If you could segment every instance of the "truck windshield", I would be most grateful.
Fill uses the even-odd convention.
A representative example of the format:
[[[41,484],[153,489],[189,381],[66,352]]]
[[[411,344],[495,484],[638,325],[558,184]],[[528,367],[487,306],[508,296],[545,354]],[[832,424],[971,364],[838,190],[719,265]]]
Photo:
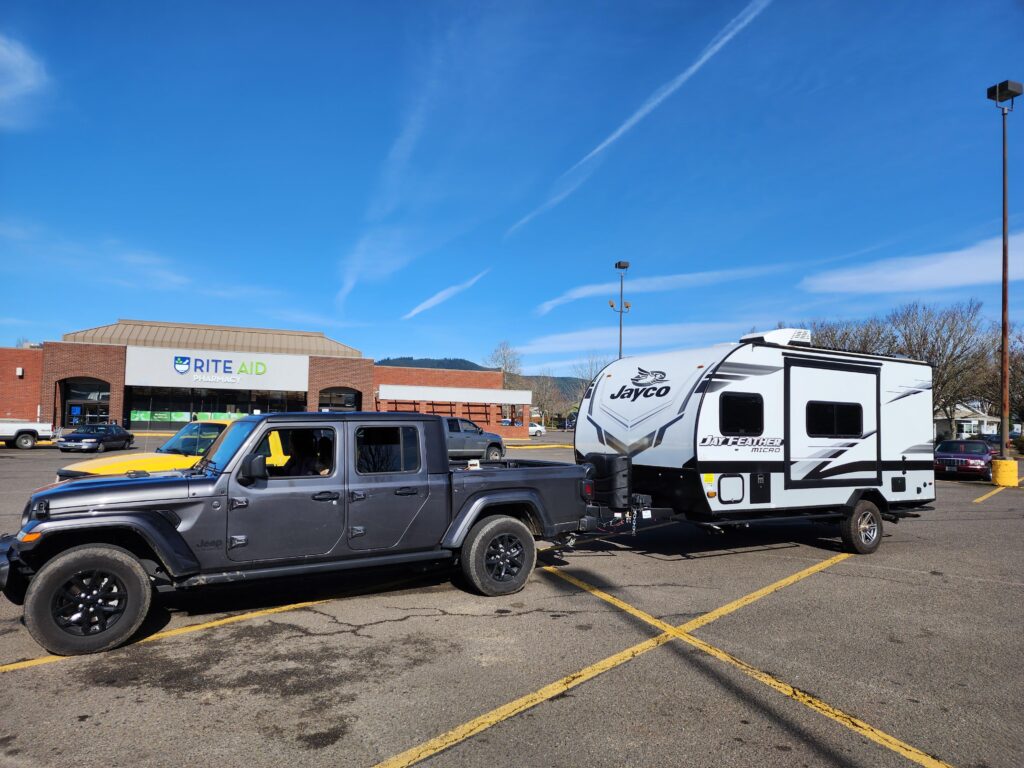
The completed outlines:
[[[193,422],[184,427],[164,444],[156,450],[160,453],[167,453],[191,456],[203,456],[225,428],[224,424],[215,423]]]
[[[257,422],[247,421],[238,421],[233,423],[225,429],[209,448],[203,460],[197,468],[212,469],[219,471],[223,469],[241,445],[255,429]]]

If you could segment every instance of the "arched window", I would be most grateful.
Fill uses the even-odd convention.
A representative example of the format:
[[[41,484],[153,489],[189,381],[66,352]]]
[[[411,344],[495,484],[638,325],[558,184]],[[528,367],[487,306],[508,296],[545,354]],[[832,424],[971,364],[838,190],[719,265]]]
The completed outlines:
[[[62,425],[68,427],[97,423],[106,423],[109,419],[110,386],[108,382],[90,377],[74,377],[65,379],[60,382]]]
[[[318,408],[321,412],[358,411],[362,409],[362,393],[358,390],[346,387],[332,387],[320,391]]]

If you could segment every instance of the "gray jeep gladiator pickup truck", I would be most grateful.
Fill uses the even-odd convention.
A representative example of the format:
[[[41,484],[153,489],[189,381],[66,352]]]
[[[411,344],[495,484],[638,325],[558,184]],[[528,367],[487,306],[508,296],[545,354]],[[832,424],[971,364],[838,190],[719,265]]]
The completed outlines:
[[[589,504],[593,489],[586,466],[534,461],[485,462],[478,469],[448,461],[444,420],[436,416],[392,413],[291,413],[244,417],[228,427],[192,470],[67,480],[37,490],[26,505],[18,535],[0,537],[0,586],[10,601],[24,605],[24,623],[35,640],[52,653],[67,655],[108,650],[128,640],[144,622],[154,592],[281,576],[319,573],[367,566],[449,560],[457,561],[470,585],[484,595],[506,595],[522,589],[536,562],[535,538],[557,540],[597,527],[597,508]],[[270,444],[280,445],[285,459]]]

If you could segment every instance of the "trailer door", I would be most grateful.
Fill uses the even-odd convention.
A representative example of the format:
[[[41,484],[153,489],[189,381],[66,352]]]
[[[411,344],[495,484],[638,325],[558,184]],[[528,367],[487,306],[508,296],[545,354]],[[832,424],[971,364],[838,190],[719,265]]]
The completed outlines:
[[[813,488],[843,486],[881,486],[879,405],[880,397],[880,366],[786,356],[785,366],[785,434],[784,447],[786,488]]]

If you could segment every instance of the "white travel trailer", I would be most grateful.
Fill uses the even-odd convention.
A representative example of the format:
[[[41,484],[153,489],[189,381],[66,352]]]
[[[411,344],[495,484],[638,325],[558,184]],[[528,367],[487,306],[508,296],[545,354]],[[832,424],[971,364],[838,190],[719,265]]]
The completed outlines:
[[[924,362],[812,348],[808,330],[782,329],[743,336],[741,343],[624,358],[606,367],[589,387],[581,403],[575,434],[576,460],[594,463],[599,473],[628,475],[627,497],[633,510],[646,505],[715,528],[795,515],[839,522],[843,541],[856,552],[869,553],[880,544],[883,518],[894,522],[935,498],[932,435],[932,369]],[[617,460],[607,454],[629,457],[630,461]]]

